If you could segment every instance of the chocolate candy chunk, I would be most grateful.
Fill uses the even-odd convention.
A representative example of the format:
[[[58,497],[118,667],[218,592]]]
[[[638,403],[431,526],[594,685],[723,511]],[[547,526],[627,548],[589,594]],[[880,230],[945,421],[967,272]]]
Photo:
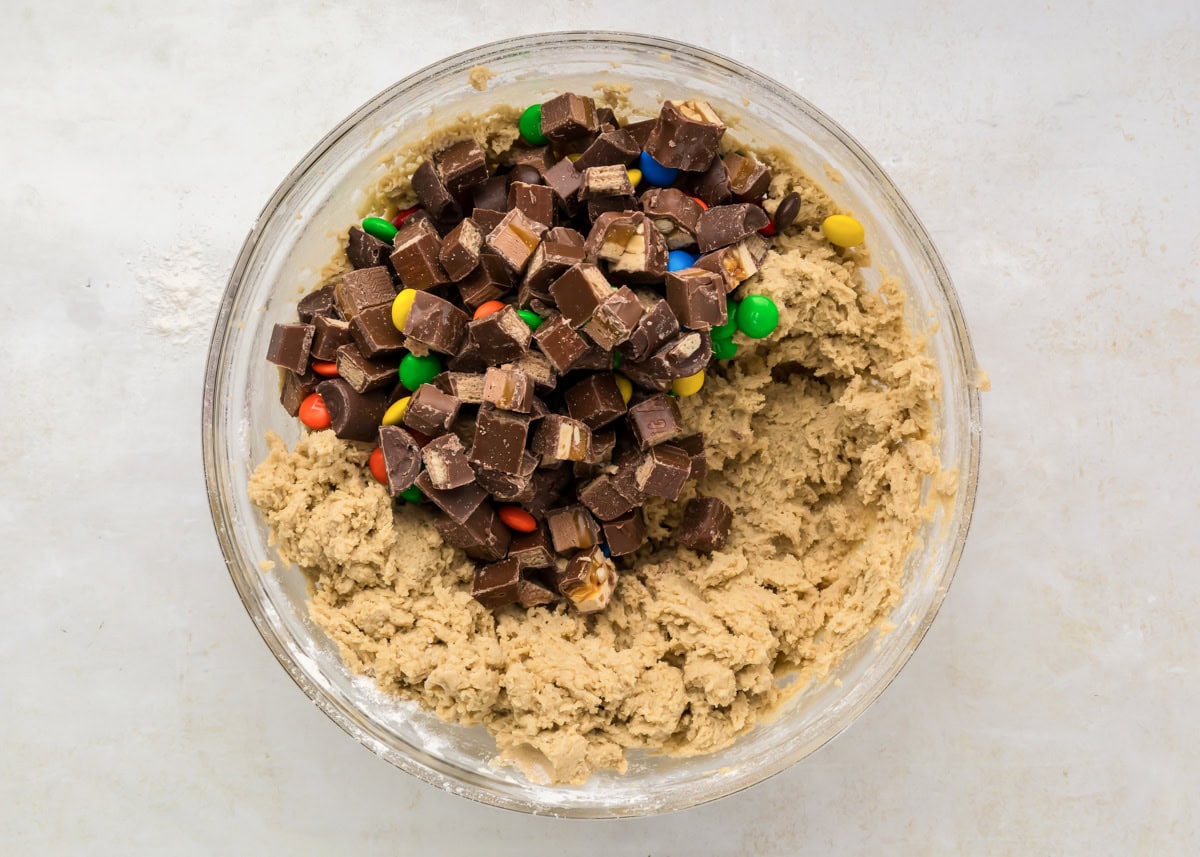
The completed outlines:
[[[663,443],[649,449],[636,469],[634,475],[634,483],[640,491],[648,496],[665,498],[673,501],[677,499],[690,475],[691,459],[687,452],[668,443]]]
[[[488,179],[489,171],[485,154],[480,146],[473,140],[466,140],[454,144],[434,155],[435,166],[448,192],[456,196]]]
[[[339,312],[335,302],[335,286],[331,284],[321,287],[300,299],[297,306],[299,320],[303,323],[313,323],[318,316],[333,316]]]
[[[505,188],[501,209],[488,209],[481,207],[476,207],[473,211],[471,216],[485,236],[496,228],[503,220],[507,212],[506,203],[507,191]]]
[[[434,232],[417,231],[417,233],[402,243],[397,243],[390,259],[404,287],[419,290],[425,290],[450,281],[449,275],[442,266],[440,260],[442,241]]]
[[[695,200],[677,188],[653,188],[642,194],[641,201],[642,210],[662,235],[669,250],[679,249],[693,245],[700,217],[704,210]]]
[[[570,560],[565,569],[554,575],[556,588],[580,613],[591,613],[600,611],[608,605],[616,589],[618,574],[612,561],[597,547]]]
[[[616,443],[616,432],[612,430],[593,432],[593,440],[592,447],[586,462],[595,465],[606,465],[611,463]]]
[[[545,518],[549,510],[561,505],[571,481],[570,471],[566,469],[553,468],[551,469],[538,469],[532,477],[533,497],[522,502],[523,507],[538,519]]]
[[[482,359],[491,364],[510,362],[518,358],[528,349],[532,336],[531,330],[512,306],[505,306],[503,309],[481,318],[470,321],[467,325],[469,335]]]
[[[726,544],[732,521],[732,513],[728,505],[718,498],[704,497],[689,500],[685,508],[683,520],[675,535],[677,542],[698,552],[706,553],[722,549]]]
[[[531,147],[520,145],[513,147],[509,152],[515,165],[514,170],[518,166],[530,166],[542,176],[554,164],[554,158],[550,146],[546,145]]]
[[[537,352],[527,351],[513,362],[514,366],[532,379],[537,389],[546,390],[553,390],[557,384],[557,375],[553,367],[545,356]]]
[[[660,348],[651,359],[662,366],[668,377],[673,380],[695,374],[705,368],[712,358],[712,350],[711,337],[708,331],[686,331]]]
[[[707,474],[706,451],[703,435],[699,433],[676,439],[671,444],[681,449],[689,455],[690,465],[689,480],[700,480]]]
[[[599,216],[589,234],[585,247],[587,254],[608,261],[610,273],[630,282],[657,282],[662,280],[666,271],[668,253],[663,235],[650,223],[642,212],[608,212]]]
[[[520,605],[527,608],[546,605],[557,601],[559,597],[556,593],[536,582],[522,579],[518,586],[518,596],[517,600]]]
[[[626,556],[633,553],[645,544],[646,538],[646,528],[643,512],[639,509],[634,509],[626,514],[602,524],[602,532],[612,557]]]
[[[514,603],[518,600],[521,579],[520,568],[516,561],[509,558],[476,569],[472,586],[472,596],[484,606],[492,609]]]
[[[512,273],[504,260],[492,253],[485,252],[480,255],[479,266],[457,285],[463,304],[469,308],[474,309],[486,302],[497,298],[508,292],[512,285]]]
[[[697,268],[689,268],[666,274],[666,289],[667,301],[682,326],[695,330],[708,330],[727,321],[726,293],[724,279],[714,272]]]
[[[482,392],[482,400],[503,410],[528,413],[532,410],[534,395],[534,385],[527,375],[508,363],[500,367],[491,367],[487,369]]]
[[[564,143],[584,137],[598,130],[594,101],[591,97],[565,93],[543,102],[541,110],[541,132],[553,143]]]
[[[436,437],[449,431],[458,413],[461,402],[455,397],[445,393],[432,384],[423,384],[413,393],[403,418],[403,424],[429,437]]]
[[[335,300],[343,318],[349,322],[363,309],[382,304],[390,304],[397,294],[389,271],[384,265],[345,273],[335,287]]]
[[[309,371],[302,374],[286,371],[282,383],[280,397],[280,402],[288,414],[293,417],[297,416],[300,406],[304,399],[314,391],[318,382],[316,374]]]
[[[307,369],[316,327],[310,324],[276,324],[273,329],[267,352],[267,361],[302,375]]]
[[[794,222],[800,211],[801,205],[801,199],[799,193],[793,192],[785,196],[776,207],[773,220],[776,230],[780,232],[789,228]]]
[[[573,328],[580,328],[589,320],[596,309],[612,291],[612,287],[600,269],[595,265],[588,263],[580,263],[569,269],[550,285],[550,293],[563,317]]]
[[[657,122],[657,117],[630,123],[624,125],[624,130],[628,132],[637,144],[640,149],[644,149],[647,141]]]
[[[494,252],[515,272],[522,273],[533,252],[547,228],[545,224],[529,219],[520,209],[513,209],[506,214],[504,218],[486,237],[486,244]]]
[[[617,195],[613,196],[595,197],[586,201],[588,220],[593,223],[601,216],[606,213],[621,213],[634,211],[638,209],[637,199],[631,195]]]
[[[553,190],[545,185],[528,183],[521,181],[515,181],[510,184],[508,192],[508,207],[518,209],[531,220],[542,223],[548,227],[553,226],[556,209],[556,200]]]
[[[428,292],[418,291],[414,297],[403,332],[406,337],[422,344],[435,351],[448,354],[456,353],[467,329],[468,317],[463,311],[444,299]]]
[[[732,199],[732,190],[727,170],[723,162],[719,159],[715,159],[708,170],[696,176],[690,177],[683,182],[684,189],[688,191],[703,201],[707,205],[711,207],[729,203]]]
[[[620,517],[639,505],[625,496],[615,487],[613,477],[603,473],[580,488],[578,494],[580,502],[600,521],[608,521]]]
[[[508,554],[510,558],[517,560],[522,569],[550,568],[556,564],[552,544],[544,524],[540,524],[537,529],[529,533],[514,534],[511,540]]]
[[[583,180],[582,174],[569,159],[565,157],[544,173],[544,178],[547,186],[551,188],[559,205],[568,213],[573,213],[578,206],[580,192]]]
[[[569,323],[559,314],[545,322],[534,332],[533,337],[541,351],[559,373],[564,373],[571,369],[573,364],[590,348],[587,341],[571,327]]]
[[[541,171],[537,168],[528,164],[517,164],[506,176],[509,186],[515,183],[521,183],[533,185],[542,185],[542,180]],[[510,201],[508,205],[510,208],[512,204]]]
[[[479,485],[496,499],[501,501],[520,503],[532,498],[533,494],[532,475],[527,476],[523,474],[510,474],[481,467],[477,467],[477,477]]]
[[[580,200],[587,200],[599,197],[632,197],[634,190],[626,166],[619,164],[591,167],[582,170],[583,178],[579,194]]]
[[[487,499],[487,494],[479,485],[472,483],[446,490],[436,488],[428,472],[423,470],[416,479],[415,483],[426,497],[454,521],[460,524],[466,523]]]
[[[722,158],[729,178],[730,186],[735,198],[741,201],[756,202],[766,194],[772,177],[766,167],[751,158],[731,152]]]
[[[438,229],[427,211],[423,209],[417,209],[406,217],[392,241],[392,247],[399,246],[421,234],[439,235]]]
[[[615,129],[600,134],[584,151],[575,163],[576,169],[581,171],[594,167],[615,165],[626,166],[638,157],[642,148],[628,131],[621,129]]]
[[[700,216],[696,236],[701,253],[709,253],[720,248],[735,244],[744,238],[767,226],[770,222],[764,210],[757,205],[746,203],[712,206]]]
[[[404,339],[392,322],[391,307],[385,303],[377,306],[368,308],[357,314],[349,324],[349,329],[355,343],[363,354],[372,359],[399,354],[404,349]]]
[[[709,168],[716,157],[725,128],[720,118],[706,101],[699,100],[666,101],[663,105],[656,123],[644,145],[644,149],[662,165],[692,172],[701,172]]]
[[[468,460],[466,452],[461,440],[455,434],[445,434],[430,441],[420,452],[433,487],[443,490],[456,488],[475,481],[475,473]]]
[[[584,261],[585,256],[582,238],[578,245],[560,240],[553,240],[548,232],[531,256],[522,285],[524,289],[522,293],[529,299],[535,297],[547,301],[552,299],[548,287],[570,267]],[[567,230],[577,235],[573,230]]]
[[[388,403],[387,391],[379,390],[363,394],[354,390],[344,378],[335,378],[324,381],[317,385],[316,392],[321,395],[331,419],[331,427],[337,437],[348,440],[373,441]]]
[[[585,461],[590,452],[591,440],[591,430],[581,421],[558,414],[549,414],[539,421],[530,447],[532,452],[546,460],[573,461]]]
[[[474,271],[478,265],[483,244],[483,234],[477,224],[470,218],[466,218],[453,228],[442,242],[439,253],[439,261],[448,278],[454,282],[462,281]]]
[[[579,550],[588,550],[599,543],[599,525],[585,507],[577,504],[547,512],[546,522],[555,551],[561,554]]]
[[[391,496],[395,497],[413,485],[421,469],[422,451],[416,440],[409,432],[399,426],[380,426],[378,432],[378,440],[383,458],[387,479],[387,488]]]
[[[464,340],[459,352],[451,357],[447,362],[447,368],[453,372],[474,373],[482,373],[487,369],[487,364],[480,356],[474,343],[468,335]]]
[[[354,226],[349,230],[346,254],[352,266],[356,269],[385,266],[392,251],[392,245],[380,239],[366,233],[360,227]]]
[[[681,436],[684,432],[679,408],[675,399],[662,394],[657,394],[628,408],[628,422],[641,448],[646,449]]]
[[[628,341],[622,350],[625,357],[632,362],[640,362],[647,359],[662,345],[674,337],[680,330],[680,323],[667,301],[654,298],[647,308],[631,334]]]
[[[596,113],[598,129],[603,133],[606,133],[618,129],[620,124],[613,109],[608,107],[596,107]]]
[[[476,432],[469,460],[483,467],[511,474],[521,474],[524,452],[529,430],[530,417],[484,404],[479,411],[476,423]]]
[[[617,458],[610,472],[613,487],[636,506],[640,506],[647,500],[647,496],[637,487],[636,480],[637,469],[642,463],[642,453],[635,450],[624,450]]]
[[[598,429],[626,413],[626,407],[616,382],[616,376],[611,371],[588,376],[568,389],[563,396],[570,416],[593,429]]]
[[[484,562],[492,562],[505,558],[510,540],[509,530],[502,523],[489,503],[483,503],[462,523],[443,515],[436,516],[434,522],[446,545],[464,550],[471,557]]]
[[[351,342],[350,323],[327,316],[315,316],[313,322],[315,331],[310,353],[311,359],[328,362],[335,360],[338,348]]]
[[[483,374],[455,371],[447,371],[436,377],[433,382],[441,391],[457,398],[464,404],[480,404],[483,400],[484,378]]]
[[[715,272],[722,277],[727,295],[743,282],[758,272],[760,248],[767,243],[760,235],[751,235],[732,246],[723,248],[703,256],[695,263],[695,267]]]
[[[509,180],[506,176],[494,176],[473,187],[471,195],[473,208],[491,210],[497,212],[501,215],[507,210],[507,188]]]
[[[337,350],[335,360],[339,376],[347,382],[356,392],[363,393],[387,387],[396,381],[396,365],[394,361],[374,360],[363,355],[356,344],[348,343]]]
[[[588,349],[574,364],[573,370],[586,371],[605,371],[613,368],[614,360],[612,353],[592,344]]]
[[[644,313],[644,306],[634,293],[625,285],[610,293],[594,312],[592,317],[583,327],[584,332],[604,351],[611,351],[617,346],[627,341]]]
[[[463,216],[461,208],[438,174],[432,162],[426,161],[419,166],[414,173],[411,180],[412,187],[422,207],[434,221],[447,224],[455,222]]]
[[[663,392],[670,390],[673,379],[668,375],[664,366],[660,363],[650,360],[641,362],[623,361],[621,365],[621,371],[633,384],[644,389]]]
[[[548,242],[564,244],[583,249],[585,242],[584,237],[575,229],[568,227],[559,226],[548,230],[543,239]]]

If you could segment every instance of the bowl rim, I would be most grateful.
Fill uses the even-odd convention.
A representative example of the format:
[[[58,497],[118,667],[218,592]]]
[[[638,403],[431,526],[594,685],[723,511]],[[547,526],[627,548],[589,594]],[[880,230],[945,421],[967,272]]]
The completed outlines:
[[[472,783],[383,745],[371,736],[330,696],[311,682],[259,607],[240,584],[235,570],[238,564],[230,517],[224,506],[219,484],[216,415],[221,367],[229,331],[228,325],[239,286],[264,229],[292,189],[314,164],[378,107],[414,88],[459,68],[485,64],[492,55],[546,44],[605,42],[634,50],[680,53],[749,79],[813,118],[857,159],[920,244],[953,325],[954,341],[968,373],[979,366],[957,293],[945,265],[919,217],[876,160],[842,126],[794,90],[728,56],[678,40],[616,30],[569,30],[541,32],[492,41],[454,53],[411,73],[367,100],[326,133],[282,179],[248,230],[226,284],[210,336],[203,389],[201,439],[205,480],[211,517],[228,573],[243,605],[273,655],[303,693],[352,738],[397,767],[431,785],[487,805],[524,813],[579,818],[608,818],[650,816],[702,805],[764,782],[816,752],[848,728],[890,686],[918,648],[937,615],[956,574],[972,520],[978,485],[982,440],[980,389],[968,379],[965,391],[967,409],[966,472],[959,475],[961,517],[948,552],[944,577],[906,648],[840,723],[792,751],[725,783],[720,789],[677,804],[654,803],[644,809],[623,805],[610,812],[593,807],[543,805]]]

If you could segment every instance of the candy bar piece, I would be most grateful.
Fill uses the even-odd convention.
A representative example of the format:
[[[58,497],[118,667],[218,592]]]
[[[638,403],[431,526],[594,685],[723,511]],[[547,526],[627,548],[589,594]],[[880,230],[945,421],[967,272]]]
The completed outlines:
[[[572,93],[564,93],[541,104],[541,131],[553,143],[566,143],[596,132],[598,128],[594,100],[590,97],[576,95]]]
[[[673,380],[695,374],[707,366],[712,357],[711,337],[708,331],[686,331],[680,333],[677,337],[660,348],[651,359],[663,368],[667,376]]]
[[[641,205],[644,212],[664,238],[669,251],[695,245],[695,237],[700,217],[704,210],[697,201],[677,188],[652,188],[642,194]]]
[[[412,485],[420,472],[422,455],[421,449],[416,440],[408,431],[398,426],[380,426],[378,432],[378,442],[382,453],[387,480],[387,488],[391,496],[395,497]]]
[[[560,314],[545,322],[534,332],[533,337],[541,351],[559,373],[564,373],[571,369],[573,365],[589,348],[588,342],[578,333],[571,326]]]
[[[550,285],[549,291],[564,319],[574,328],[580,328],[589,320],[596,309],[612,291],[612,287],[603,273],[597,266],[589,263],[580,263],[569,269]]]
[[[443,490],[453,489],[475,481],[475,473],[469,462],[462,441],[453,433],[442,435],[431,440],[421,451],[421,456],[434,487]]]
[[[626,413],[626,407],[616,380],[615,374],[611,372],[590,375],[566,390],[564,398],[570,416],[594,430],[606,425]]]
[[[458,413],[461,403],[456,397],[445,393],[432,384],[427,383],[419,386],[412,396],[403,417],[403,424],[429,437],[436,437],[449,431]]]
[[[446,364],[448,370],[456,372],[483,374],[487,367],[487,363],[480,356],[474,343],[468,335],[464,340],[458,353],[450,357]]]
[[[622,350],[624,356],[632,362],[640,362],[647,359],[662,345],[677,335],[680,329],[680,324],[668,302],[657,298],[653,298]]]
[[[608,605],[616,589],[618,575],[612,560],[604,556],[600,548],[596,547],[571,559],[566,568],[554,575],[556,588],[580,613],[591,613],[600,611]]]
[[[603,350],[608,351],[627,341],[644,313],[643,304],[626,285],[610,293],[595,311],[592,317],[583,327],[584,332]]]
[[[614,359],[612,353],[593,344],[589,346],[588,350],[577,360],[572,368],[579,371],[606,371],[612,369],[614,365]]]
[[[636,480],[637,469],[642,464],[642,452],[637,450],[626,449],[618,455],[609,472],[612,480],[612,487],[637,506],[641,506],[647,500],[647,496],[637,487]]]
[[[288,414],[293,417],[297,416],[300,406],[304,399],[314,391],[318,382],[316,374],[310,371],[301,374],[285,371],[280,396],[280,402]]]
[[[582,239],[577,246],[572,242],[553,239],[548,232],[531,256],[522,285],[526,288],[526,294],[545,300],[551,300],[549,286],[570,267],[584,261],[585,257]],[[566,230],[577,235],[573,230]]]
[[[307,369],[316,327],[310,324],[276,324],[273,329],[267,352],[267,361],[302,375]]]
[[[633,187],[626,167],[620,163],[615,165],[590,167],[582,170],[583,178],[579,196],[582,201],[600,197],[633,197]]]
[[[339,439],[362,441],[373,441],[387,406],[388,396],[387,391],[379,390],[360,395],[344,378],[334,378],[322,382],[316,386],[316,391],[323,399],[331,421],[331,427]]]
[[[700,252],[706,254],[721,248],[736,244],[744,238],[769,225],[770,221],[765,211],[759,206],[747,202],[727,205],[713,206],[704,212],[699,219],[696,236]]]
[[[529,533],[514,534],[511,540],[508,554],[510,558],[516,559],[522,569],[549,568],[555,566],[555,559],[552,544],[544,524],[540,524],[537,529]]]
[[[419,290],[425,290],[450,281],[449,276],[439,261],[443,242],[435,233],[420,231],[404,242],[396,245],[390,259],[404,287]]]
[[[526,351],[512,364],[532,379],[536,388],[543,390],[553,390],[557,384],[557,373],[546,357],[538,352]]]
[[[591,441],[591,430],[581,421],[558,414],[549,414],[538,422],[530,447],[531,451],[545,460],[574,461],[585,461],[590,451]]]
[[[657,161],[664,166],[694,172],[707,170],[717,155],[721,138],[725,131],[725,125],[708,103],[702,100],[665,101],[657,121],[645,142],[644,149]]]
[[[323,286],[301,298],[297,306],[297,311],[300,322],[305,323],[314,323],[315,317],[336,315],[338,311],[335,300],[335,286],[331,284]]]
[[[682,523],[674,534],[677,542],[698,552],[706,553],[722,549],[727,541],[732,522],[732,512],[725,502],[717,498],[703,497],[690,500],[686,505]]]
[[[608,431],[593,432],[593,440],[592,447],[586,462],[595,465],[606,465],[611,463],[616,443],[616,433],[613,429]]]
[[[550,511],[546,515],[546,523],[554,549],[557,553],[562,554],[578,550],[587,550],[598,544],[600,531],[597,523],[588,510],[582,505],[576,504]]]
[[[406,338],[423,344],[432,350],[447,354],[455,354],[464,337],[469,319],[466,313],[448,301],[428,292],[418,291],[414,297],[403,331]]]
[[[487,499],[487,494],[479,485],[472,483],[448,490],[439,489],[434,486],[428,471],[422,471],[414,482],[426,497],[453,520],[461,524],[466,523]]]
[[[474,271],[479,263],[480,254],[483,244],[483,234],[477,224],[470,218],[466,218],[453,228],[442,241],[439,253],[439,261],[443,270],[451,281],[458,282],[463,280]]]
[[[564,157],[543,174],[546,185],[551,188],[559,205],[569,213],[573,213],[578,206],[579,196],[583,181],[583,176],[570,159]]]
[[[609,107],[596,107],[597,126],[601,133],[604,133],[618,129],[620,124],[613,109]]]
[[[478,266],[462,281],[458,283],[459,294],[465,306],[474,309],[486,302],[497,298],[508,292],[512,285],[512,274],[506,262],[495,254],[484,252],[480,257]]]
[[[732,200],[732,190],[727,170],[723,162],[719,158],[714,160],[711,166],[704,172],[688,178],[684,183],[684,189],[696,196],[710,207],[727,204]]]
[[[485,236],[496,228],[504,218],[507,212],[507,207],[502,207],[498,209],[489,209],[482,207],[475,207],[472,212],[471,216]],[[502,205],[506,204],[507,191],[505,187],[504,197],[501,201]]]
[[[508,208],[517,208],[532,221],[540,222],[548,227],[553,226],[556,209],[556,199],[552,189],[542,184],[533,184],[520,181],[514,181],[509,185],[507,202]]]
[[[380,239],[365,232],[357,226],[353,226],[349,231],[346,252],[347,258],[355,269],[367,268],[386,265],[392,249],[392,245]]]
[[[602,532],[612,557],[626,556],[636,551],[646,543],[646,529],[644,517],[641,509],[634,509],[626,514],[602,524]]]
[[[465,140],[456,143],[434,155],[435,166],[447,190],[453,195],[458,195],[488,179],[489,171],[485,154],[480,146],[473,140]]]
[[[727,307],[724,277],[714,272],[697,268],[687,268],[666,274],[666,292],[667,302],[682,326],[694,330],[706,330],[725,323],[727,319]]]
[[[517,601],[522,606],[528,608],[550,604],[558,600],[558,594],[534,581],[523,579],[518,583],[518,594]]]
[[[338,348],[351,342],[350,323],[328,316],[320,315],[315,317],[313,321],[314,333],[310,354],[313,360],[328,362],[335,360]]]
[[[666,270],[668,252],[663,236],[647,219],[644,213],[639,212],[608,212],[601,215],[595,222],[585,245],[587,254],[608,261],[610,272],[632,282],[655,282],[663,280]]]
[[[678,499],[679,495],[690,475],[691,459],[688,453],[681,449],[668,443],[662,443],[649,449],[636,469],[634,475],[634,483],[640,491],[648,496],[659,497],[674,501]]]
[[[753,159],[731,151],[722,157],[733,195],[739,200],[749,202],[760,200],[767,192],[771,179],[771,175],[767,168]]]
[[[559,226],[548,230],[543,239],[548,242],[564,244],[583,249],[585,242],[584,237],[575,229],[569,227]]]
[[[600,521],[608,521],[620,517],[636,507],[637,503],[623,495],[615,486],[613,476],[603,473],[580,488],[578,494],[580,502]]]
[[[618,213],[631,212],[638,209],[637,199],[633,196],[618,195],[616,196],[595,197],[586,201],[586,211],[589,222],[593,223],[601,216],[606,213]]]
[[[528,376],[510,364],[497,367],[488,367],[484,381],[482,392],[482,400],[502,410],[529,413],[532,409],[534,394],[534,385]]]
[[[507,208],[507,191],[508,179],[505,175],[491,177],[475,186],[472,190],[471,197],[473,208],[490,210],[498,212],[502,215]]]
[[[425,209],[417,209],[405,217],[392,241],[392,247],[400,246],[418,235],[426,233],[436,235],[440,234],[433,220]]]
[[[689,480],[701,480],[707,473],[706,451],[703,434],[698,433],[675,439],[671,444],[686,452],[690,459],[690,465]]]
[[[629,123],[624,126],[624,130],[628,132],[637,144],[640,149],[644,149],[647,141],[657,122],[657,117],[653,118]]]
[[[576,169],[581,171],[594,167],[615,165],[626,166],[638,157],[642,148],[628,131],[618,128],[600,134],[584,151],[575,163]]]
[[[462,218],[462,209],[442,180],[432,162],[426,161],[415,170],[411,180],[412,187],[422,207],[434,221],[441,223],[450,223]]]
[[[520,566],[515,560],[508,558],[476,569],[472,585],[472,595],[479,603],[491,609],[515,603],[518,599],[521,580]]]
[[[404,349],[404,339],[392,322],[391,307],[385,303],[377,306],[368,308],[357,314],[349,324],[349,329],[355,343],[364,355],[372,359],[377,359],[398,354]]]
[[[628,408],[628,422],[641,448],[646,449],[681,436],[684,432],[680,410],[675,399],[662,394],[657,394]]]
[[[480,408],[476,422],[476,433],[470,454],[470,460],[483,467],[511,474],[518,474],[522,471],[523,455],[528,436],[530,420],[528,416],[499,409],[484,403]]]
[[[455,371],[447,371],[436,377],[433,382],[441,391],[457,398],[463,404],[480,404],[483,400],[484,378],[483,374]]]
[[[532,220],[518,209],[508,211],[503,220],[486,236],[486,244],[494,252],[515,272],[521,273],[524,269],[547,228],[545,224]]]
[[[485,562],[492,562],[505,558],[510,539],[510,532],[503,524],[490,504],[482,503],[465,521],[460,523],[445,515],[436,516],[434,522],[446,545],[465,550],[470,557]]]
[[[549,469],[539,468],[532,477],[533,496],[529,499],[522,501],[522,506],[536,518],[544,519],[548,511],[561,506],[571,480],[570,471],[564,468],[553,468]]]
[[[515,166],[530,166],[542,174],[553,165],[554,161],[553,153],[550,146],[546,145],[533,147],[522,145],[517,145],[510,149],[509,153]]]
[[[635,386],[648,390],[663,392],[670,390],[673,380],[661,363],[652,359],[641,362],[621,361],[621,371]]]
[[[752,235],[732,246],[725,247],[703,256],[695,263],[695,267],[712,271],[720,275],[723,279],[727,295],[743,282],[758,272],[758,265],[761,259],[756,259],[757,250],[765,241],[760,235]]]
[[[481,467],[477,467],[477,477],[479,485],[496,499],[501,501],[508,502],[520,503],[532,498],[533,494],[532,474],[510,474],[499,471]],[[530,456],[533,461],[536,469],[536,458]]]
[[[364,309],[381,304],[389,304],[394,300],[396,293],[389,270],[384,265],[344,273],[341,279],[335,287],[335,300],[343,318],[348,321]]]
[[[336,350],[335,361],[339,376],[343,379],[359,394],[386,388],[396,380],[396,364],[392,361],[374,360],[363,355],[356,344],[349,343]]]
[[[501,310],[471,321],[467,325],[470,337],[483,360],[491,364],[500,364],[515,360],[527,351],[532,338],[532,331],[512,306],[506,306]]]

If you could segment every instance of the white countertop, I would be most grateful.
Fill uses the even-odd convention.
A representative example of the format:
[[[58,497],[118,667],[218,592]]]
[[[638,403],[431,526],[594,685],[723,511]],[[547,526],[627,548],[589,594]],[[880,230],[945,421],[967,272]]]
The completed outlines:
[[[517,1],[338,4],[310,2],[62,2],[10,6],[0,41],[0,249],[10,268],[0,293],[5,394],[0,433],[0,604],[0,854],[304,854],[503,855],[1194,854],[1200,849],[1198,709],[1200,705],[1200,505],[1197,501],[1200,419],[1200,216],[1200,15],[1195,3],[819,3],[800,13],[789,3],[570,2],[541,17]],[[535,820],[451,797],[408,777],[359,746],[305,699],[262,644],[226,576],[206,508],[198,438],[202,370],[212,309],[243,236],[277,182],[326,129],[384,86],[447,53],[528,29],[630,28],[692,41],[744,61],[800,91],[840,121],[882,162],[926,223],[955,277],[980,360],[996,386],[984,399],[985,450],[976,517],[957,578],[931,632],[903,674],[850,730],[801,765],[745,793],[671,817],[621,822]]]

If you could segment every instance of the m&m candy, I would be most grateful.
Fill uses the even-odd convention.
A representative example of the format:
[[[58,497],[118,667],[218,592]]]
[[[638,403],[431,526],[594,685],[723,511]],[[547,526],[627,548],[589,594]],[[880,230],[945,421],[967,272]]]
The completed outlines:
[[[736,326],[742,333],[751,338],[760,339],[770,335],[778,325],[779,319],[779,311],[774,302],[762,295],[751,295],[746,297],[741,301],[736,314]]]
[[[540,103],[528,106],[522,113],[518,122],[518,128],[521,138],[530,145],[538,146],[546,144],[548,140],[542,131],[541,123],[542,117],[542,107]]]
[[[301,422],[310,429],[317,431],[328,429],[331,424],[331,418],[321,394],[314,392],[307,396],[300,404],[297,415]]]
[[[678,176],[679,170],[664,166],[643,150],[639,157],[638,166],[644,179],[648,184],[661,187],[670,186]]]
[[[698,256],[685,250],[674,250],[669,252],[668,256],[667,271],[677,271],[693,267],[698,260]]]
[[[408,352],[401,360],[398,371],[400,381],[409,391],[415,391],[423,384],[428,383],[443,371],[442,360],[435,354],[420,356]]]
[[[821,229],[826,238],[836,246],[845,248],[855,246],[862,243],[865,239],[865,230],[862,224],[854,218],[847,215],[836,214],[828,217],[822,222]]]
[[[397,227],[387,220],[379,217],[368,217],[363,220],[361,226],[364,232],[390,244],[395,237],[398,231]]]

